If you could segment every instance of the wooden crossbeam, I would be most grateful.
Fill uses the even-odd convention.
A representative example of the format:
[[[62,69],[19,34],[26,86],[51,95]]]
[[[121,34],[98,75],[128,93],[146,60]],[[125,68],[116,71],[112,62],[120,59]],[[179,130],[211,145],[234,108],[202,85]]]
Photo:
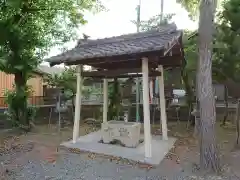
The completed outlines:
[[[82,76],[86,77],[99,78],[126,78],[131,77],[133,78],[138,77],[142,77],[142,74],[140,72],[136,73],[135,72],[119,73],[112,73],[112,71],[110,72],[107,71],[103,73],[103,71],[96,71],[92,72],[84,72],[83,71]],[[149,77],[161,76],[161,72],[157,71],[150,71],[149,73]],[[134,73],[132,74],[127,74],[129,73]]]
[[[139,68],[133,68],[129,69],[120,69],[108,70],[94,71],[90,71],[82,72],[82,76],[86,77],[101,76],[114,76],[121,75],[129,73],[136,73],[141,72],[141,69]]]

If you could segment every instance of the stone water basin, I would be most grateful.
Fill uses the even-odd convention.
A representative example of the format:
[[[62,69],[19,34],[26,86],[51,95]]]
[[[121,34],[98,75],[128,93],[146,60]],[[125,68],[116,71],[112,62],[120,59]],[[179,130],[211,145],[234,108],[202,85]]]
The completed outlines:
[[[112,120],[101,124],[101,138],[104,144],[105,143],[110,143],[115,140],[122,142],[120,143],[126,147],[135,148],[139,145],[140,141],[140,135],[141,123],[133,122],[128,122]]]

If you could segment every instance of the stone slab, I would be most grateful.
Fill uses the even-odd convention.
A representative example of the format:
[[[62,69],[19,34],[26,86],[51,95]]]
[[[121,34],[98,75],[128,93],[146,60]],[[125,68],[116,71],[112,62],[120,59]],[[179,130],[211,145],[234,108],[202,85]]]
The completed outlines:
[[[110,121],[102,123],[101,128],[101,136],[104,143],[109,144],[111,141],[116,140],[120,141],[123,144],[127,147],[129,147],[136,148],[139,144],[140,139],[140,135],[141,123],[134,122],[130,122],[118,121],[113,120],[111,121]]]
[[[140,162],[147,163],[153,165],[158,165],[163,160],[165,156],[173,146],[176,140],[176,139],[171,137],[167,140],[162,140],[162,137],[158,135],[157,136],[153,135],[152,138],[152,157],[147,159],[145,159],[144,152],[144,142],[140,144],[135,148],[129,148],[116,145],[107,144],[99,143],[99,142],[101,138],[101,131],[96,131],[84,136],[80,137],[74,145],[72,141],[65,142],[60,145],[67,147],[68,148],[76,148],[80,150],[85,151],[113,156],[118,157],[124,158],[135,161]],[[141,134],[141,138],[143,139],[144,138],[143,134]]]

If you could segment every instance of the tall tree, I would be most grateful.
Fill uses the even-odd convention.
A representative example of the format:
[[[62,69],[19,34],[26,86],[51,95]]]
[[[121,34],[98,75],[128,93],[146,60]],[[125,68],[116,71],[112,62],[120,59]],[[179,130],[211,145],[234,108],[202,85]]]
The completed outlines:
[[[188,11],[189,15],[189,16],[192,20],[196,20],[198,18],[199,10],[199,5],[200,1],[198,0],[177,0],[177,3],[179,3]]]
[[[28,95],[27,90],[27,82],[33,71],[37,66],[42,58],[53,45],[58,45],[68,41],[74,37],[76,37],[77,28],[82,24],[86,23],[84,16],[85,10],[93,10],[97,5],[95,0],[83,0],[78,3],[74,0],[33,0],[5,0],[0,2],[0,70],[10,74],[14,74],[15,78],[14,82],[15,88],[12,100],[10,103],[15,104],[13,113],[15,114],[16,121],[20,122],[28,131],[29,127],[28,109],[27,98]]]
[[[218,156],[216,140],[215,135],[215,123],[216,119],[215,102],[212,85],[212,47],[214,27],[213,25],[216,5],[216,1],[212,0],[201,0],[200,9],[198,37],[199,37],[199,55],[197,81],[197,96],[200,103],[200,161],[200,165],[203,170],[219,171],[219,156]]]
[[[239,86],[238,84],[240,80],[240,66],[239,55],[240,51],[239,47],[240,43],[239,34],[240,25],[239,21],[240,15],[240,5],[238,0],[230,0],[223,3],[223,8],[222,12],[218,13],[219,24],[217,29],[216,40],[214,51],[214,59],[213,64],[219,71],[214,74],[219,79],[224,82],[225,80],[225,85],[228,90],[226,96],[230,96],[236,98],[240,98],[238,91],[234,90]],[[226,108],[226,111],[222,124],[224,126],[228,116],[228,108]],[[228,101],[225,101],[227,107],[228,105]],[[239,128],[237,128],[238,133],[239,135]],[[239,123],[239,121],[236,122]],[[239,125],[236,126],[239,127]]]
[[[240,42],[239,34],[240,25],[239,21],[240,15],[240,8],[239,1],[237,0],[229,0],[224,3],[222,12],[218,13],[219,24],[218,25],[216,37],[216,42],[215,44],[216,48],[214,48],[215,57],[213,62],[215,67],[219,69],[226,77],[221,78],[223,79],[227,77],[231,79],[236,82],[240,81],[240,69],[239,52],[240,52],[239,48]]]

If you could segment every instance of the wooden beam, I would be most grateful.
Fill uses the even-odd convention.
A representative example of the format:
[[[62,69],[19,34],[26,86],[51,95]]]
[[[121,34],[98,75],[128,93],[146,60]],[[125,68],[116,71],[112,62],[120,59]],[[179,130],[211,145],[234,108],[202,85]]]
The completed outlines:
[[[166,57],[160,56],[150,56],[148,57],[149,61],[149,68],[157,68],[159,64],[163,65],[164,68],[169,67],[179,67],[182,63],[184,58],[181,55],[180,51],[178,52],[175,51],[177,50],[173,50],[173,52],[172,56],[164,56]],[[116,70],[121,68],[121,69],[140,68],[141,68],[141,59],[135,59],[137,60],[122,61],[111,63],[102,63],[91,65],[94,67],[100,68],[103,69],[107,69]]]
[[[142,77],[142,74],[129,74],[127,75],[120,75],[116,77],[119,78],[127,78],[132,77],[130,78]],[[159,72],[152,72],[154,73],[150,73],[149,76],[150,77],[162,76],[161,75],[161,73]],[[111,76],[107,77],[108,78],[115,78],[113,77],[109,77]]]
[[[184,58],[184,57],[179,54],[177,55],[167,56],[163,57],[159,57],[157,62],[158,62],[159,65],[163,65],[163,67],[174,67],[179,66],[181,65]]]
[[[175,46],[179,45],[179,39],[177,38],[178,39],[173,39],[173,41],[168,45],[170,46],[166,48],[164,52],[164,56],[166,56],[171,50],[172,52],[172,50]]]
[[[140,71],[141,69],[139,68],[133,68],[129,69],[118,69],[110,70],[98,71],[94,71],[82,72],[82,76],[86,77],[103,76],[101,77],[114,76],[121,75],[129,73],[137,73],[142,71]]]
[[[141,73],[127,74],[128,73],[124,74],[102,74],[102,72],[98,74],[98,73],[85,72],[81,75],[84,77],[99,78],[125,78],[131,77],[133,78],[138,77],[142,77],[142,74]],[[149,73],[149,77],[152,77],[161,76],[161,72],[156,71],[152,71],[150,72]]]

